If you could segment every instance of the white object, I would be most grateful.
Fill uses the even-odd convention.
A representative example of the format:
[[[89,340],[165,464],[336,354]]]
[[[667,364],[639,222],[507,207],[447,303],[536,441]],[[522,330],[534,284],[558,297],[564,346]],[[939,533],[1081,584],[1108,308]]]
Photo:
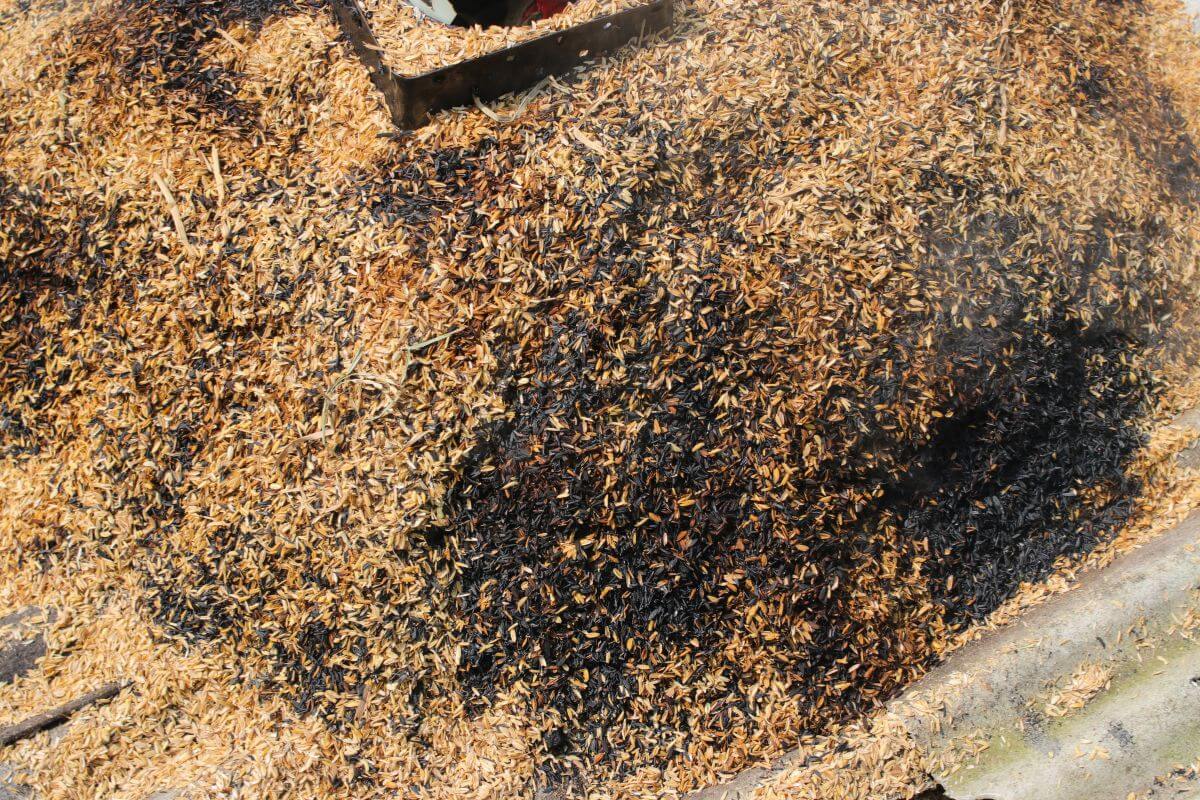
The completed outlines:
[[[458,14],[449,0],[408,0],[409,4],[418,11],[421,15],[433,20],[447,25],[452,24]]]

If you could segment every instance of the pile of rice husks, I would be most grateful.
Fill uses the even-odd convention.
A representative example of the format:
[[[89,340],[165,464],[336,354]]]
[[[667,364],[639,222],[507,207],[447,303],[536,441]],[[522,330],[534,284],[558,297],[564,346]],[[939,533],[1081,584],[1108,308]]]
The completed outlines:
[[[418,133],[398,133],[324,4],[299,0],[0,0],[0,612],[33,604],[57,609],[40,669],[0,689],[0,724],[115,679],[133,682],[114,702],[82,712],[55,744],[44,735],[0,752],[43,797],[140,797],[167,788],[192,796],[501,797],[658,796],[690,790],[868,713],[1021,587],[1111,537],[1136,509],[1145,424],[1195,355],[1187,335],[1200,239],[1200,50],[1174,1],[679,0],[675,31],[489,107],[444,112]]]

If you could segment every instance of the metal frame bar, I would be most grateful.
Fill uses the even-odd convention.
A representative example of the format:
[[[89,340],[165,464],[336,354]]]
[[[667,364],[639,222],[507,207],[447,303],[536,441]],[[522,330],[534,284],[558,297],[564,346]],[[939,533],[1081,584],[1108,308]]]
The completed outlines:
[[[357,56],[369,70],[372,81],[384,98],[394,124],[403,129],[417,128],[427,123],[431,114],[444,109],[470,104],[475,97],[487,101],[530,86],[547,76],[560,74],[579,64],[617,49],[634,39],[670,28],[673,22],[673,0],[653,0],[646,4],[594,19],[562,31],[552,32],[510,47],[414,76],[402,76],[389,67],[364,11],[357,0],[331,0],[335,16]]]

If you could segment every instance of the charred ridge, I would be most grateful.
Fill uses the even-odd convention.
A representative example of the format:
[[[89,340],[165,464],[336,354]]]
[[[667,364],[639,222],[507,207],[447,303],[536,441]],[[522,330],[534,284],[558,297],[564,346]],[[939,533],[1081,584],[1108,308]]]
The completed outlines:
[[[2,234],[5,245],[23,254],[19,257],[0,260],[0,300],[6,312],[0,322],[0,454],[23,455],[39,452],[44,439],[43,420],[65,385],[69,384],[80,365],[58,363],[57,368],[48,371],[47,364],[63,354],[62,333],[56,326],[44,324],[44,318],[65,316],[67,331],[79,330],[87,298],[105,287],[111,278],[110,248],[97,240],[93,229],[110,223],[113,216],[93,202],[84,201],[53,185],[39,188],[21,186],[0,172],[0,205],[6,212],[6,227]],[[56,223],[56,211],[72,203],[80,208],[81,223],[65,227]]]
[[[1127,473],[1127,463],[1145,441],[1139,422],[1158,390],[1146,357],[1159,344],[1146,336],[1147,323],[1174,314],[1170,288],[1146,264],[1146,255],[1171,234],[1154,220],[1138,220],[1105,210],[1094,214],[1090,231],[1068,257],[1071,267],[1046,274],[1047,289],[1060,298],[1035,316],[1039,334],[1025,329],[1032,305],[1006,293],[1004,281],[986,280],[987,273],[1000,274],[1007,259],[1020,255],[1018,243],[1040,233],[1036,220],[982,214],[965,234],[930,233],[930,272],[946,274],[971,291],[970,325],[957,324],[945,306],[937,314],[939,325],[950,333],[941,344],[949,373],[961,372],[951,408],[926,441],[904,450],[898,461],[905,466],[889,483],[879,505],[883,517],[894,522],[903,536],[928,548],[927,579],[949,622],[956,625],[981,619],[1008,598],[1021,582],[1043,578],[1059,556],[1082,554],[1104,540],[1126,519],[1141,488],[1140,479]],[[1116,272],[1129,277],[1116,296],[1101,289],[1098,275]],[[988,318],[1001,322],[992,326],[978,324]]]
[[[888,487],[880,504],[884,516],[893,519],[901,536],[929,548],[925,577],[953,625],[978,620],[999,606],[1022,582],[1042,579],[1060,556],[1080,555],[1105,539],[1125,520],[1141,487],[1140,479],[1126,473],[1127,462],[1145,440],[1137,421],[1146,408],[1147,395],[1112,365],[1137,353],[1126,338],[1114,333],[1090,333],[1075,325],[1066,325],[1051,342],[1013,354],[1040,364],[1045,371],[1010,374],[990,388],[982,403],[958,411],[934,431],[928,444],[911,455],[909,468]],[[1101,500],[1097,508],[1081,508],[1085,493]]]
[[[469,704],[480,710],[497,688],[525,682],[548,724],[544,778],[553,783],[573,780],[566,756],[605,757],[607,731],[631,716],[641,669],[683,662],[725,681],[724,699],[706,722],[734,740],[760,711],[746,688],[754,684],[720,648],[746,632],[745,611],[768,598],[772,662],[798,702],[813,709],[813,730],[864,711],[898,687],[897,675],[928,663],[916,607],[932,597],[944,622],[956,627],[984,616],[1025,582],[1044,576],[1058,556],[1085,553],[1126,518],[1140,484],[1125,469],[1143,439],[1137,423],[1154,391],[1147,370],[1129,367],[1146,347],[1139,325],[1165,310],[1165,289],[1144,274],[1142,303],[1130,310],[1093,293],[1092,275],[1167,232],[1101,212],[1090,235],[1046,281],[1059,300],[1046,316],[1024,319],[1033,301],[1003,282],[1004,267],[1038,225],[1032,219],[980,215],[964,234],[940,233],[931,225],[930,282],[980,280],[975,317],[997,316],[1000,325],[966,324],[946,306],[932,312],[945,337],[938,356],[953,387],[940,423],[918,442],[879,425],[871,409],[904,395],[898,384],[825,398],[831,423],[818,427],[833,454],[785,500],[762,479],[760,466],[799,463],[806,432],[794,431],[792,450],[765,441],[751,411],[726,413],[713,374],[732,374],[745,383],[780,381],[780,365],[767,358],[778,309],[747,311],[697,269],[681,298],[628,265],[602,276],[620,299],[588,316],[569,314],[553,323],[539,350],[505,372],[507,415],[480,435],[448,498],[448,526],[429,535],[448,544],[459,569],[454,598],[467,626],[459,675]],[[621,355],[622,380],[604,381],[619,333],[633,329],[641,346]],[[645,737],[678,737],[688,718],[676,717],[640,731]],[[872,575],[869,591],[892,599],[882,612],[862,593],[864,569]],[[1076,500],[1084,493],[1107,499],[1092,513]],[[912,345],[905,341],[879,358],[896,362]],[[891,560],[898,568],[883,574],[871,566]],[[912,585],[898,575],[912,569],[920,576]],[[861,665],[852,682],[844,679],[850,664]],[[671,382],[662,382],[663,364],[671,364]],[[703,692],[687,704],[705,709]]]
[[[238,130],[249,134],[254,128],[253,110],[237,96],[239,74],[205,61],[201,51],[219,37],[218,31],[240,22],[255,32],[274,16],[313,7],[304,0],[151,0],[122,0],[97,12],[73,33],[72,66],[75,70],[90,64],[113,69],[115,79],[126,84],[149,84],[156,87],[162,103],[176,103],[187,114],[211,114]]]

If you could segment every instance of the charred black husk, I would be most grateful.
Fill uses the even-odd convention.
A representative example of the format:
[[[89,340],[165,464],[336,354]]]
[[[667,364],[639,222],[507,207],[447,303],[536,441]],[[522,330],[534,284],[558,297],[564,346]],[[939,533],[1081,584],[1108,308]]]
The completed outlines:
[[[729,293],[700,268],[684,277],[685,294],[675,296],[628,261],[590,275],[612,303],[547,324],[545,341],[505,372],[507,413],[482,434],[450,496],[446,536],[460,571],[455,606],[468,622],[460,677],[478,709],[496,689],[520,681],[530,685],[534,704],[550,718],[557,748],[604,758],[646,690],[646,677],[684,663],[714,691],[671,686],[687,700],[636,730],[639,738],[661,737],[663,747],[685,741],[689,727],[701,725],[729,742],[744,734],[760,711],[753,694],[767,669],[807,708],[812,730],[864,711],[902,683],[916,652],[930,651],[931,637],[919,627],[923,614],[954,626],[984,617],[1024,582],[1042,577],[1059,556],[1086,552],[1123,521],[1140,484],[1125,468],[1143,439],[1138,423],[1154,393],[1150,372],[1139,364],[1146,322],[1166,313],[1166,287],[1145,276],[1143,303],[1132,309],[1097,304],[1089,278],[1112,257],[1106,243],[1118,235],[1143,248],[1154,235],[1102,214],[1079,251],[1067,254],[1053,277],[1062,298],[1029,321],[1032,297],[1003,287],[975,299],[981,324],[956,324],[946,312],[935,361],[953,387],[935,427],[912,439],[880,425],[875,410],[905,397],[902,338],[878,354],[872,383],[823,397],[815,424],[790,427],[786,418],[764,437],[764,406],[722,403],[734,385],[786,386],[791,365],[772,334],[782,317],[778,308],[748,309]],[[964,238],[931,227],[925,289],[950,305],[960,301],[949,284],[968,278],[986,286],[1034,221],[980,216]],[[747,671],[727,643],[749,634],[767,643],[768,660]],[[828,453],[812,471],[804,463],[814,440]],[[1102,500],[1095,507],[1079,502],[1084,493]]]

